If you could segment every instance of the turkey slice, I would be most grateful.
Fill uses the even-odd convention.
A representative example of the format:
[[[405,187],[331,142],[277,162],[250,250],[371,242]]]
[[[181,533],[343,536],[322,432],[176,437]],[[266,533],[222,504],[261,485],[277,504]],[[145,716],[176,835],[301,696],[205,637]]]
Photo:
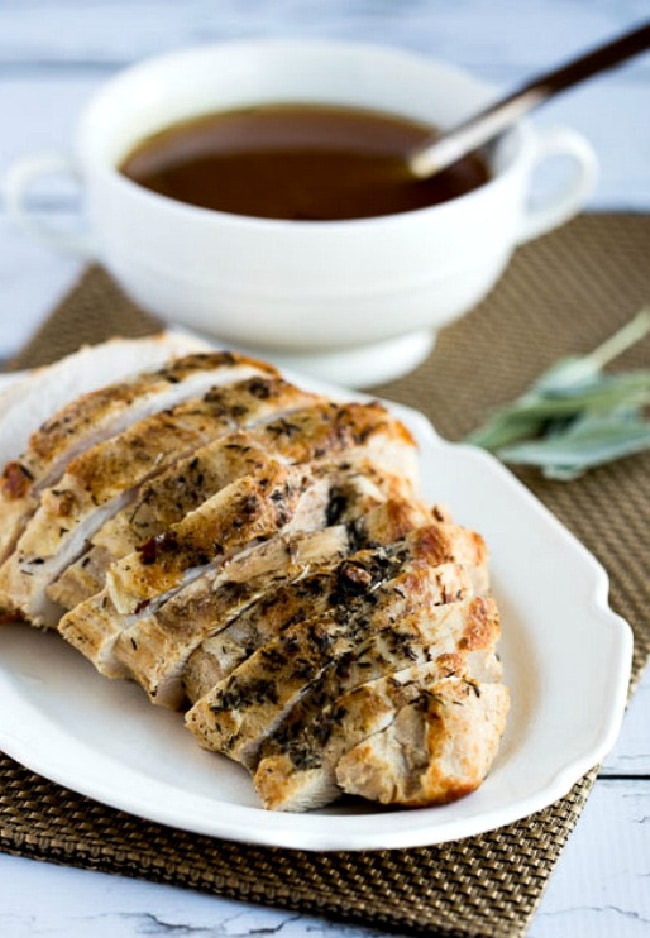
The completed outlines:
[[[399,469],[399,475],[394,475],[393,494],[410,495],[418,481],[414,445],[401,424],[389,416],[382,406],[374,403],[338,405],[327,402],[319,402],[290,413],[286,410],[275,419],[249,427],[246,432],[216,440],[202,447],[141,488],[135,500],[99,529],[92,539],[91,556],[83,556],[69,568],[49,591],[50,597],[68,609],[102,589],[108,566],[183,517],[229,482],[255,469],[267,453],[293,464],[309,462],[316,466],[322,461],[345,455],[352,465],[365,460],[371,473],[383,467]]]
[[[186,333],[168,331],[154,336],[132,340],[114,339],[97,346],[85,347],[51,365],[35,369],[16,379],[0,396],[0,465],[17,458],[28,446],[31,435],[56,411],[62,408],[80,395],[87,394],[101,387],[134,375],[142,370],[159,368],[172,358],[198,351],[208,351],[208,345]]]
[[[287,627],[297,622],[323,615],[339,605],[353,610],[356,601],[364,598],[369,590],[394,577],[424,564],[438,568],[443,602],[458,600],[472,594],[474,583],[487,577],[485,552],[481,550],[467,551],[467,540],[474,546],[474,532],[448,524],[429,526],[411,531],[404,539],[376,549],[358,552],[329,569],[318,571],[294,583],[281,587],[241,612],[229,625],[203,641],[193,654],[188,666],[186,681],[190,700],[194,702],[205,694],[258,648],[270,641]]]
[[[337,784],[344,792],[387,804],[413,807],[447,803],[475,791],[485,778],[494,760],[505,726],[509,705],[509,694],[505,685],[480,683],[452,677],[423,688],[413,701],[400,709],[388,726],[358,744],[342,756],[335,770]]]
[[[257,551],[238,556],[224,567],[223,572],[216,576],[205,576],[186,587],[148,616],[144,615],[121,631],[114,643],[115,655],[129,674],[141,684],[153,702],[177,709],[188,696],[191,701],[196,699],[198,685],[211,680],[214,661],[211,654],[201,655],[199,649],[205,639],[226,629],[237,614],[263,598],[269,601],[284,584],[297,582],[315,570],[330,570],[351,548],[349,530],[339,524],[324,529],[321,539],[314,539],[307,555],[304,545],[300,545],[300,570],[296,572],[297,555],[281,556],[268,585],[263,578],[258,582],[254,573],[262,558],[266,575],[269,556],[261,557]],[[347,511],[341,515],[340,496],[345,487],[338,482],[330,492],[330,504],[333,496],[337,504],[336,521],[344,521],[377,505],[380,493],[370,491],[367,485],[359,484],[356,499],[349,492],[346,497]],[[249,573],[245,588],[237,588],[236,603],[231,603],[229,594],[232,577],[240,578],[248,563]],[[356,488],[358,479],[350,478],[350,489]],[[106,668],[106,652],[101,661]]]
[[[116,437],[97,444],[73,460],[56,486],[42,493],[38,510],[28,524],[15,549],[0,571],[0,596],[5,603],[21,611],[25,618],[37,625],[54,626],[60,611],[48,598],[47,589],[84,550],[89,539],[115,514],[133,502],[141,484],[208,440],[222,435],[243,423],[267,419],[270,415],[304,405],[312,397],[277,378],[256,377],[223,387],[210,387],[203,397],[187,401],[170,410],[143,419]]]
[[[0,482],[0,511],[3,521],[0,537],[0,559],[7,557],[37,506],[39,493],[55,485],[61,478],[68,464],[91,446],[115,436],[137,422],[205,392],[212,386],[231,383],[254,375],[278,374],[272,367],[246,357],[227,352],[191,354],[175,360],[155,371],[147,372],[131,379],[105,386],[75,399],[46,420],[31,437],[27,448],[21,456],[5,465]]]
[[[311,810],[332,802],[342,794],[336,779],[337,764],[342,757],[371,736],[391,726],[405,706],[420,702],[428,694],[435,693],[438,682],[457,677],[471,684],[472,689],[480,688],[480,682],[494,683],[500,680],[501,668],[491,648],[483,650],[442,655],[431,661],[370,680],[345,693],[331,697],[318,709],[315,704],[317,696],[314,692],[298,705],[276,734],[263,748],[254,779],[255,787],[265,807],[272,810],[295,811]],[[333,680],[329,674],[317,682],[319,696],[323,696],[332,691]]]
[[[188,641],[190,648],[198,627],[205,626],[205,605],[209,606],[209,625],[213,625],[215,615],[220,613],[227,617],[231,608],[236,610],[285,576],[297,575],[311,564],[336,555],[348,548],[346,527],[340,525],[313,532],[277,535],[271,539],[241,551],[222,568],[212,570],[188,584],[154,610],[146,610],[134,616],[121,616],[112,609],[105,592],[89,599],[64,616],[57,627],[65,639],[89,659],[103,675],[113,678],[127,677],[140,670],[153,702],[160,702],[172,707],[178,706],[183,695],[179,674],[173,673],[170,678],[174,685],[166,695],[158,693],[157,667],[162,673],[175,670],[176,662],[167,654],[172,646],[178,655],[178,645]],[[121,658],[129,661],[128,666],[114,654],[116,642],[124,634]],[[130,657],[123,652],[129,647],[131,651]]]
[[[349,669],[349,655],[366,640],[371,641],[373,653],[383,671],[401,669],[418,660],[425,661],[442,654],[457,650],[459,641],[496,617],[489,600],[475,599],[439,606],[442,591],[434,570],[423,569],[417,576],[411,572],[369,592],[367,601],[349,614],[343,609],[326,617],[299,623],[256,652],[193,706],[187,716],[187,725],[204,748],[219,751],[250,767],[254,767],[264,739],[275,732],[295,704],[309,692],[310,685],[327,669]],[[359,677],[358,684],[376,675],[371,673]]]

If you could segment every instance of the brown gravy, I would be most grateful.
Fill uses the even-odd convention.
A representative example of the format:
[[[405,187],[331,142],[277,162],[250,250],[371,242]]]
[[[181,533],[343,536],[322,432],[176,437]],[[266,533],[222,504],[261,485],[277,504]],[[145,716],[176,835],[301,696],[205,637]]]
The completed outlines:
[[[430,180],[414,180],[405,173],[404,157],[431,135],[431,127],[404,118],[357,108],[296,103],[259,106],[210,114],[178,123],[145,139],[126,156],[119,168],[122,174],[151,191],[191,205],[244,216],[303,221],[333,221],[389,215],[414,210],[450,200],[480,186],[490,178],[486,162],[476,154],[469,155]]]

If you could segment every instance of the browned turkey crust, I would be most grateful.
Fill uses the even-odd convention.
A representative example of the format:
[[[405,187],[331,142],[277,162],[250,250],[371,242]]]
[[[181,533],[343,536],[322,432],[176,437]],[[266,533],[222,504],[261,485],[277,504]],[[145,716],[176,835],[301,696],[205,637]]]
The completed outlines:
[[[277,375],[276,369],[257,360],[227,352],[191,354],[175,360],[159,369],[99,389],[77,398],[62,408],[32,434],[28,448],[21,457],[8,463],[4,468],[0,485],[0,513],[4,521],[0,532],[0,561],[8,556],[28,519],[36,509],[38,492],[54,485],[60,479],[69,463],[88,448],[121,432],[136,422],[204,392],[210,385],[231,382],[255,375]]]
[[[337,405],[329,402],[318,402],[309,407],[283,414],[267,423],[253,425],[245,432],[212,441],[142,487],[135,500],[101,527],[92,540],[95,549],[70,566],[49,591],[50,597],[68,609],[102,589],[108,566],[176,522],[230,482],[263,465],[265,452],[292,464],[311,463],[315,466],[336,456],[346,457],[352,463],[363,459],[372,470],[387,468],[399,471],[393,478],[393,493],[411,494],[418,475],[414,445],[401,424],[389,416],[383,406],[374,403]]]

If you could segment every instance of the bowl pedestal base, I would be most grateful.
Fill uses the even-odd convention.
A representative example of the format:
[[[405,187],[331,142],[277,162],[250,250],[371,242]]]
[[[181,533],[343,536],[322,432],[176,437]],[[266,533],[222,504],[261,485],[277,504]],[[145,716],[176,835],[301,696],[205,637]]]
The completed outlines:
[[[421,331],[371,344],[347,349],[334,349],[310,352],[298,350],[287,351],[264,347],[236,349],[264,359],[285,370],[304,374],[317,379],[353,388],[364,388],[390,381],[410,372],[428,356],[435,342],[435,334],[427,331]]]

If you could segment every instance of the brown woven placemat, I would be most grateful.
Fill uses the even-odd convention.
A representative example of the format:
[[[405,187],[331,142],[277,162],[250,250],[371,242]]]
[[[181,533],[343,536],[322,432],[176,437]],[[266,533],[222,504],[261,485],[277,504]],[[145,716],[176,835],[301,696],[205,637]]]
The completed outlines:
[[[0,850],[136,876],[214,893],[338,918],[404,933],[447,937],[522,935],[558,856],[579,815],[596,775],[592,770],[560,802],[520,822],[482,836],[432,848],[358,853],[310,853],[234,844],[171,829],[120,813],[48,782],[0,754]],[[563,353],[589,350],[650,300],[650,215],[583,215],[555,233],[519,250],[503,279],[477,310],[441,334],[431,358],[410,376],[377,389],[380,394],[424,410],[444,437],[458,439],[478,424],[490,408],[515,396],[546,366]],[[650,455],[643,454],[597,470],[575,483],[544,482],[531,471],[520,477],[603,562],[611,577],[611,605],[631,623],[636,635],[633,684],[650,652],[649,597]],[[84,342],[97,342],[113,334],[132,335],[150,332],[157,324],[127,301],[102,270],[91,268],[12,365],[20,369],[53,360]],[[648,365],[650,343],[648,339],[625,355],[621,366]]]

